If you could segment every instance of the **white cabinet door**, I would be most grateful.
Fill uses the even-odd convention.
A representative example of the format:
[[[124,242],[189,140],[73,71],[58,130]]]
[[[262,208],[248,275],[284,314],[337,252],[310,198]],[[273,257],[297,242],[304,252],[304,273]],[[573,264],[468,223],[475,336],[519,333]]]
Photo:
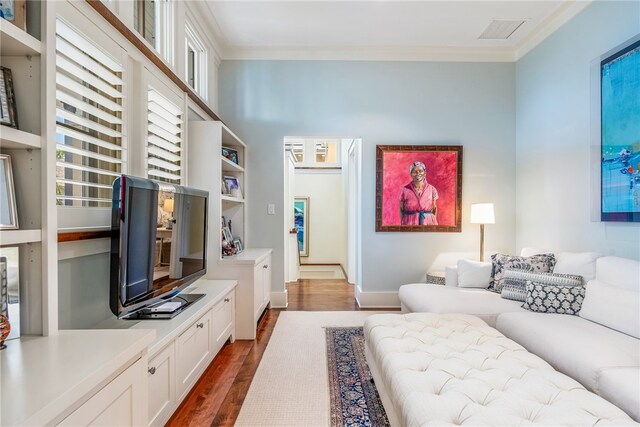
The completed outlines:
[[[233,328],[234,306],[235,303],[234,292],[230,292],[218,303],[212,308],[212,319],[213,345],[216,350],[222,347],[231,333]]]
[[[61,422],[59,426],[138,426],[147,425],[147,389],[145,372],[147,368],[147,360],[146,356],[137,361],[99,391]]]
[[[211,358],[212,345],[211,338],[211,311],[209,311],[193,324],[177,338],[176,359],[176,369],[177,373],[176,396],[178,401],[182,400],[191,387],[199,377]]]
[[[172,342],[153,358],[149,361],[147,378],[149,402],[149,425],[156,426],[160,426],[164,425],[171,415],[175,407],[175,347],[174,342]]]
[[[253,328],[255,329],[257,321],[260,315],[262,310],[264,297],[263,272],[263,264],[260,264],[254,267],[253,281],[254,280],[253,286],[254,298],[254,304],[253,308],[254,312],[254,317]]]
[[[271,256],[268,256],[262,265],[263,283],[263,306],[266,308],[270,300],[271,290]]]

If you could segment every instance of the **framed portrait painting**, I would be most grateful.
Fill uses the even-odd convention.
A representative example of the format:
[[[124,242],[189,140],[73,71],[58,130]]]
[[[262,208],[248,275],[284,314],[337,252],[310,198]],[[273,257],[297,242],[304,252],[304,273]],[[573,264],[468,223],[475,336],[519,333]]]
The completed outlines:
[[[624,47],[601,61],[601,221],[640,222],[640,72],[640,39]]]
[[[376,149],[376,231],[391,232],[405,231],[416,232],[461,232],[462,182],[462,146],[378,145]]]

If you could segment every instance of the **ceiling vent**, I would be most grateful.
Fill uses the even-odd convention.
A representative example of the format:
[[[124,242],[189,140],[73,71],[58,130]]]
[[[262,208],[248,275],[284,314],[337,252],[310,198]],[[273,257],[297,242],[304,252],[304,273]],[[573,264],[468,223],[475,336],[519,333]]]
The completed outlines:
[[[501,39],[505,40],[509,38],[520,26],[526,22],[525,20],[493,20],[489,25],[483,32],[479,37],[479,39]]]

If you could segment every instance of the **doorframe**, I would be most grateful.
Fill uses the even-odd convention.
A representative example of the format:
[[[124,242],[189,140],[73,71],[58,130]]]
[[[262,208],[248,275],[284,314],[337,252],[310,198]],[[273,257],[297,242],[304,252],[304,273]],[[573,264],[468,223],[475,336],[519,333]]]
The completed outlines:
[[[354,296],[356,300],[360,300],[362,269],[361,253],[362,227],[361,215],[362,195],[362,137],[331,137],[331,139],[339,139],[343,142],[352,140],[347,149],[341,148],[343,156],[346,152],[346,159],[342,158],[342,165],[347,169],[343,175],[346,187],[347,209],[347,272],[353,272],[347,275],[347,281],[355,287]],[[284,208],[284,259],[285,283],[291,278],[287,271],[292,267],[289,255],[292,250],[289,232],[291,218],[288,213],[290,203],[295,195],[290,194],[293,189],[295,170],[289,168],[289,156],[293,155],[284,148],[284,141],[293,137],[287,136],[283,138],[284,164]],[[308,137],[294,137],[297,139],[307,139],[315,137],[309,136]],[[297,238],[295,249],[297,250]],[[285,287],[285,298],[287,293]]]
[[[355,296],[356,300],[360,301],[361,280],[362,274],[361,251],[362,223],[359,219],[361,218],[362,194],[362,181],[361,177],[362,167],[362,138],[354,138],[351,143],[347,151],[347,221],[347,281],[355,286]]]

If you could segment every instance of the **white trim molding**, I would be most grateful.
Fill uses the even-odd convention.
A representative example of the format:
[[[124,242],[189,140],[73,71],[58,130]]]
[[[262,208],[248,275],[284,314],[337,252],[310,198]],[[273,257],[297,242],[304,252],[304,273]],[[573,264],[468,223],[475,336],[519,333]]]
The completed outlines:
[[[288,303],[287,294],[288,292],[285,288],[284,292],[271,292],[270,307],[273,308],[286,308],[288,307]]]
[[[398,293],[397,291],[383,292],[363,292],[359,285],[356,289],[356,299],[360,308],[400,308],[401,306]]]

